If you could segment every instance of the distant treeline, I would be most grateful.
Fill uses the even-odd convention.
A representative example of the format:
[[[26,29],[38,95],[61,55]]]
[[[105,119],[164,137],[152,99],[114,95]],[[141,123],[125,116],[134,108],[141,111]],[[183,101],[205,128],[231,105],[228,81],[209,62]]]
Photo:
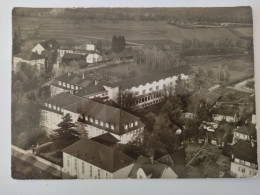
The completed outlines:
[[[127,20],[156,21],[165,21],[188,22],[219,22],[242,23],[252,23],[252,11],[250,7],[232,7],[228,8],[111,8],[100,8],[96,9],[94,8],[60,9],[52,9],[48,8],[44,9],[34,8],[16,8],[12,11],[14,16],[49,16],[60,17],[70,19],[75,19],[79,22],[89,19],[114,20],[112,21]]]
[[[203,40],[193,39],[194,40],[185,39],[182,43],[182,48],[181,55],[182,57],[189,56],[194,56],[213,55],[218,55],[239,54],[243,54],[247,51],[251,50],[252,45],[251,41],[245,42],[247,41],[242,41],[241,39],[237,39],[223,38],[224,39],[217,40],[201,41]]]

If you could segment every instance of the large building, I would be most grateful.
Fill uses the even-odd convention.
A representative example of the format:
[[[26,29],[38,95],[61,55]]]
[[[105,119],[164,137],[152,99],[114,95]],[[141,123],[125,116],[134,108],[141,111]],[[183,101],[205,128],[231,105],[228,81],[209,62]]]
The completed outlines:
[[[73,144],[62,150],[63,154],[63,172],[67,173],[67,174],[76,178],[83,179],[118,179],[127,178],[129,173],[133,166],[134,160],[130,157],[118,151],[113,148],[88,139],[82,139],[77,142]]]
[[[231,174],[232,176],[241,178],[244,177],[251,177],[256,176],[258,168],[257,161],[257,148],[255,143],[242,140],[239,140],[233,147],[232,155],[231,168]]]
[[[119,143],[125,144],[134,140],[138,138],[141,142],[144,129],[144,125],[139,118],[129,113],[117,108],[104,104],[88,99],[67,93],[61,93],[57,95],[52,97],[46,101],[42,109],[43,126],[51,130],[58,128],[58,124],[62,121],[62,117],[66,115],[66,114],[70,114],[73,123],[79,122],[84,123],[85,129],[88,133],[89,138],[95,137],[105,133],[109,133],[117,139],[120,140]]]

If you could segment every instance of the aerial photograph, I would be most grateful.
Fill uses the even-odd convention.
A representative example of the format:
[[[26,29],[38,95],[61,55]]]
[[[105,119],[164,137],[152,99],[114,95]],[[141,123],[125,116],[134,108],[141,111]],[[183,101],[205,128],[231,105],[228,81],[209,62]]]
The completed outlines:
[[[235,7],[183,8],[179,7],[127,8],[35,8],[17,7],[12,9],[12,72],[11,91],[12,95],[11,108],[11,175],[13,179],[167,179],[194,178],[232,178],[255,177],[258,171],[254,68],[253,25],[252,11],[251,7]]]

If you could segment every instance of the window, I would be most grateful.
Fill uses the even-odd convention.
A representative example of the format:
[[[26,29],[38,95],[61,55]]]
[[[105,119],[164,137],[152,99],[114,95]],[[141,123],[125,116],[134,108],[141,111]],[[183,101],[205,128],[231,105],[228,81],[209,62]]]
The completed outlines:
[[[135,126],[139,125],[138,124],[138,121],[135,121]]]
[[[48,103],[45,103],[45,107],[48,107]]]
[[[95,123],[96,124],[98,124],[98,120],[96,118]]]
[[[75,90],[78,90],[78,86],[75,86]]]
[[[90,164],[90,177],[92,177],[92,166]]]
[[[84,165],[84,162],[82,162],[82,174],[86,173],[85,172],[84,167],[85,169]]]
[[[133,123],[130,123],[129,126],[131,129],[133,127]]]
[[[74,85],[71,85],[71,89],[74,89]]]
[[[108,173],[106,171],[106,179],[108,179]]]
[[[149,91],[152,91],[152,88],[149,88]]]
[[[106,128],[109,128],[109,124],[107,122],[106,124]]]
[[[101,121],[100,124],[102,126],[105,124]]]
[[[245,161],[244,160],[240,160],[241,165],[242,164],[245,164]]]
[[[77,159],[74,159],[75,168],[77,171]]]
[[[88,121],[88,116],[85,116],[85,120]]]
[[[67,87],[68,88],[70,88],[70,84],[68,82]]]
[[[58,85],[62,85],[60,80],[58,83]]]
[[[98,179],[100,179],[100,169],[98,169]]]
[[[146,90],[141,91],[143,92],[144,95],[146,92]]]
[[[63,87],[66,87],[66,83],[64,81],[63,83]]]
[[[70,165],[69,156],[67,156],[67,167],[71,166]]]
[[[111,125],[111,129],[114,130],[114,125]]]
[[[159,90],[159,86],[156,86],[156,90]]]
[[[57,110],[60,111],[60,107],[57,106]]]
[[[51,104],[49,104],[49,108],[53,107],[51,105]]]
[[[244,173],[245,173],[245,168],[241,169],[241,172]]]
[[[128,129],[128,125],[125,125],[124,128],[126,131]]]
[[[56,106],[55,105],[53,106],[54,110],[56,110]]]
[[[240,171],[240,167],[238,167],[238,171]]]
[[[93,122],[93,118],[90,118],[90,122]]]

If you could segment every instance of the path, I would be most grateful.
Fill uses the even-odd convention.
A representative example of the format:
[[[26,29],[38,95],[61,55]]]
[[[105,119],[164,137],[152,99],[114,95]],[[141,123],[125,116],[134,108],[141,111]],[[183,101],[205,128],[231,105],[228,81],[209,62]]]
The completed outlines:
[[[204,147],[207,142],[205,137],[204,143],[199,150],[191,159],[186,165],[187,168],[193,161],[194,160],[195,160],[204,148]]]

